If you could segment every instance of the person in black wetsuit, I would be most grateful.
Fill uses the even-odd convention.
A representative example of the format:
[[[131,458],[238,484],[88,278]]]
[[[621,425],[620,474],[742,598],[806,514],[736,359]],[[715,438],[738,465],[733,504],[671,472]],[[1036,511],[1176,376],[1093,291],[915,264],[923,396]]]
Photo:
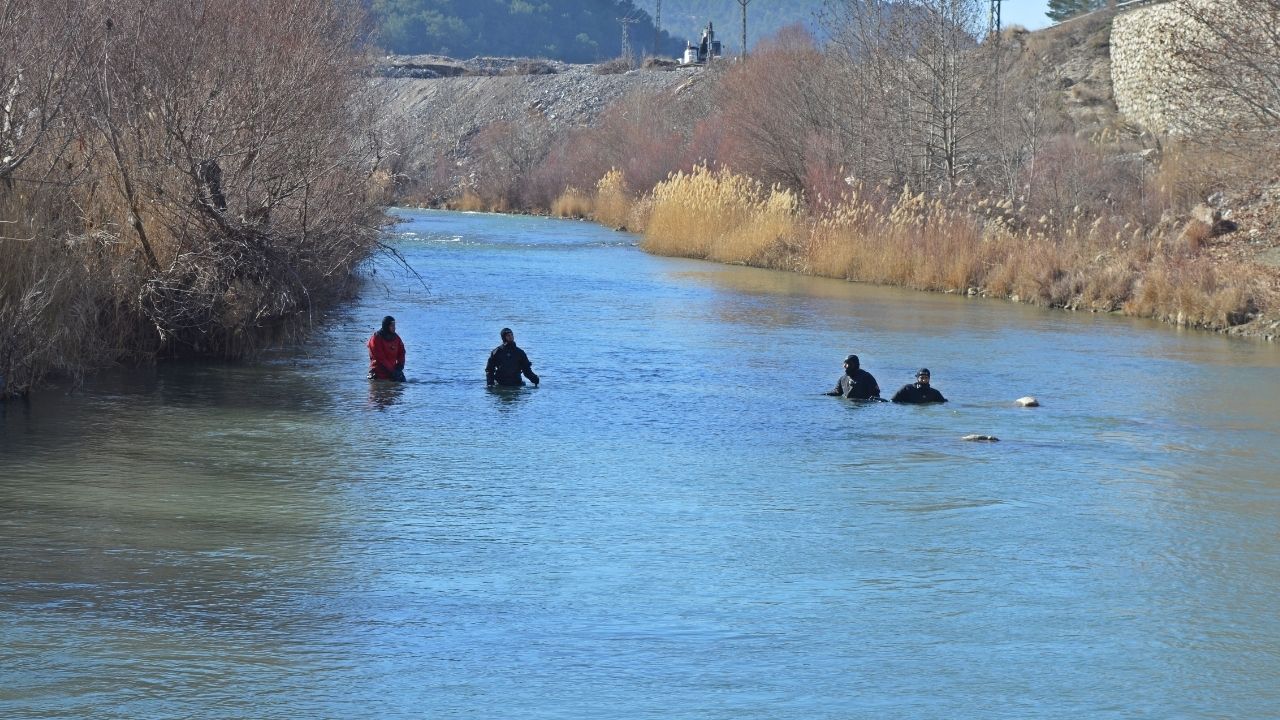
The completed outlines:
[[[866,400],[871,399],[879,400],[880,388],[872,375],[864,370],[860,369],[860,362],[858,356],[851,353],[844,362],[845,374],[840,377],[834,389],[826,394],[832,396],[840,396],[850,399]]]
[[[892,398],[892,402],[908,404],[943,403],[948,401],[938,390],[930,386],[930,371],[926,368],[922,368],[916,372],[916,382],[902,387]]]
[[[513,332],[510,328],[503,328],[500,333],[503,343],[492,351],[485,369],[487,386],[523,386],[522,374],[536,386],[540,384],[540,379],[532,370],[531,363],[526,353],[516,345]]]

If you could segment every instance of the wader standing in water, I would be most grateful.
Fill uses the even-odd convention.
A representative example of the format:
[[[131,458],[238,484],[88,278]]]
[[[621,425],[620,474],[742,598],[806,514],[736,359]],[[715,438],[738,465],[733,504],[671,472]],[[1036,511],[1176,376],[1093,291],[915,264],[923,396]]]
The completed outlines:
[[[860,362],[858,356],[851,353],[844,362],[845,374],[840,377],[834,389],[826,394],[830,396],[839,396],[851,399],[865,400],[874,399],[879,400],[880,389],[874,377],[866,371],[860,369]]]
[[[383,318],[381,329],[374,332],[366,343],[370,357],[369,379],[393,380],[402,382],[406,380],[403,370],[405,363],[405,349],[403,343],[395,331],[395,320],[391,315]]]
[[[510,387],[523,386],[522,375],[530,380],[536,387],[541,380],[532,370],[531,363],[526,353],[516,345],[513,332],[510,328],[503,328],[500,333],[503,343],[492,351],[485,368],[487,386],[491,387],[495,385]]]
[[[922,368],[916,372],[916,383],[905,385],[892,397],[892,402],[908,404],[943,403],[948,401],[937,389],[930,386],[930,371],[926,368]]]

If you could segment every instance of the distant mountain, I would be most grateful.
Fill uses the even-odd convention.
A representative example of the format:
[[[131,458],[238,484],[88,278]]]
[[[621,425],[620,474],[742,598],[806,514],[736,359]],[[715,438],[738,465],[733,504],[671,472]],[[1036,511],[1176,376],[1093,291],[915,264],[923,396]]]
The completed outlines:
[[[663,30],[680,39],[696,41],[709,21],[713,23],[718,38],[723,42],[726,52],[737,52],[741,43],[741,7],[738,0],[662,0],[661,21]],[[819,18],[825,4],[824,0],[751,0],[747,6],[748,42],[749,47],[789,25],[801,24],[817,36],[822,36]],[[652,15],[655,10],[656,0],[635,0],[635,4]]]
[[[370,7],[378,28],[376,42],[389,51],[401,54],[439,54],[463,58],[484,55],[544,57],[573,62],[594,62],[619,57],[622,51],[624,19],[635,21],[627,24],[633,56],[652,54],[656,42],[650,8],[643,7],[648,0],[547,0],[372,0]],[[675,56],[684,49],[684,35],[663,33],[658,37],[660,54]]]

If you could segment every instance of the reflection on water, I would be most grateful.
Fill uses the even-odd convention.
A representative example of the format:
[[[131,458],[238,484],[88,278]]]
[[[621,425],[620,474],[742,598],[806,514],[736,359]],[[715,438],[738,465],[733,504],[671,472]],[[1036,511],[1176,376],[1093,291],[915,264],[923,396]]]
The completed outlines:
[[[1146,323],[645,256],[623,234],[542,219],[409,211],[399,250],[430,278],[430,294],[388,266],[312,346],[256,365],[182,364],[103,375],[79,390],[55,389],[0,408],[0,717],[601,717],[634,718],[1269,717],[1280,700],[1280,621],[1273,605],[1280,583],[1275,517],[1280,516],[1280,351],[1268,345],[1154,327]],[[920,408],[825,397],[851,351],[889,394],[925,365],[951,403]],[[485,389],[483,369],[496,327],[513,325],[547,380],[540,388]],[[372,383],[363,378],[368,327],[392,313],[408,346],[410,383]],[[997,435],[999,444],[964,443],[968,433]],[[1012,404],[1029,393],[1045,404],[1032,411]]]
[[[519,403],[525,402],[530,398],[530,394],[534,389],[523,386],[505,386],[495,385],[486,387],[487,394],[497,402],[496,407],[500,410],[507,410]]]
[[[393,381],[377,380],[369,380],[369,399],[371,407],[383,411],[400,402],[404,394],[406,383]]]

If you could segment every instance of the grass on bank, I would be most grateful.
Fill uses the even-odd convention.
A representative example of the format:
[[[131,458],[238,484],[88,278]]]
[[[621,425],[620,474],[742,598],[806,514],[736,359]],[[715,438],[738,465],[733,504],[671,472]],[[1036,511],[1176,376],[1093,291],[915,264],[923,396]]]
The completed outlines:
[[[1028,223],[1011,203],[980,199],[957,207],[906,188],[894,194],[881,187],[851,186],[841,202],[814,212],[795,191],[767,186],[743,175],[699,166],[688,172],[676,172],[643,196],[630,190],[620,170],[609,171],[591,192],[569,188],[552,203],[551,215],[586,219],[643,234],[642,248],[647,252],[931,291],[1000,297],[1043,306],[1120,313],[1194,327],[1222,329],[1248,321],[1263,295],[1247,267],[1217,263],[1199,252],[1208,239],[1208,227],[1196,227],[1196,220],[1164,232],[1145,232],[1138,226],[1079,215],[1064,223],[1041,218]],[[468,191],[448,206],[455,209],[505,211]]]
[[[1196,252],[1204,240],[1151,238],[1132,226],[1117,227],[1101,219],[1077,218],[1052,232],[1044,220],[1021,227],[1008,206],[980,200],[958,210],[906,188],[894,198],[875,188],[853,187],[840,204],[815,217],[791,191],[765,187],[741,175],[699,167],[690,173],[675,173],[652,191],[642,247],[648,252],[795,271],[821,276],[934,291],[980,294],[1053,307],[1119,312],[1190,326],[1220,329],[1245,322],[1257,308],[1252,279],[1245,268],[1220,265]]]

